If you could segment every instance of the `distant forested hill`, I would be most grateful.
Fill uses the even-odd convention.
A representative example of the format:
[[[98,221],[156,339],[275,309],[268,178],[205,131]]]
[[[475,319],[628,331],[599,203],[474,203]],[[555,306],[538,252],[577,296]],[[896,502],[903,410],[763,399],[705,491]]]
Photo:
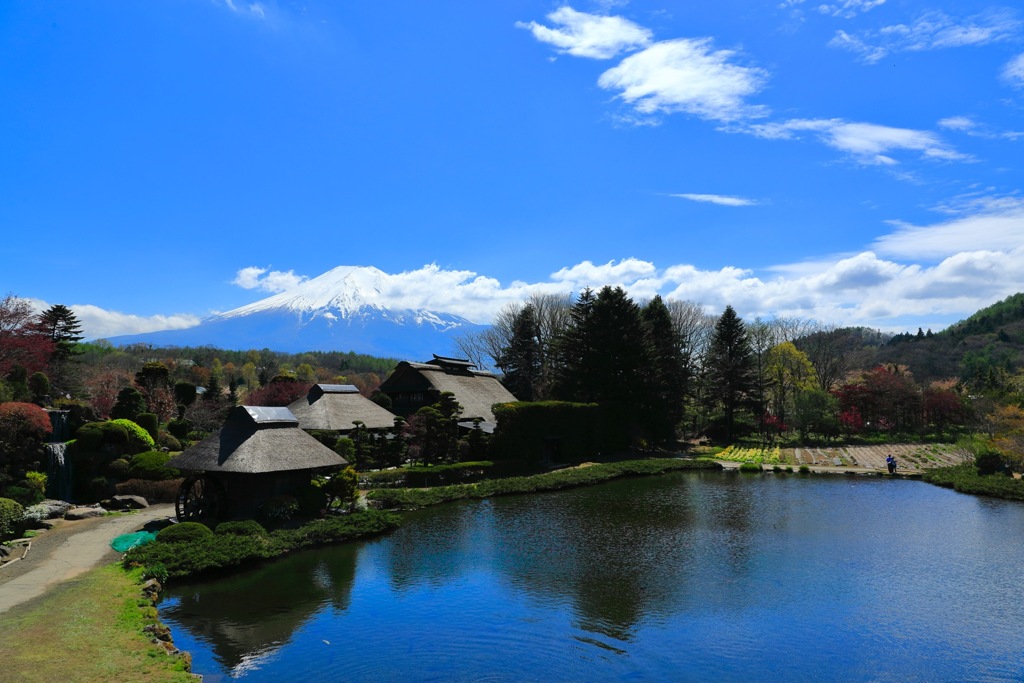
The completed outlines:
[[[1018,293],[982,310],[938,333],[921,331],[893,336],[877,353],[878,363],[895,363],[908,366],[917,381],[924,382],[939,379],[958,378],[978,390],[1000,390],[1010,375],[1024,368],[1024,293]]]

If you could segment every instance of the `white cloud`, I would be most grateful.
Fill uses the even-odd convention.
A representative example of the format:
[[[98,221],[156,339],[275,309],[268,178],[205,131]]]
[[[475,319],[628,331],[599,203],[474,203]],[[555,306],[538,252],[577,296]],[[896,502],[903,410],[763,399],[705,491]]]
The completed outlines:
[[[1024,201],[1016,198],[985,198],[968,202],[964,207],[949,209],[960,214],[947,221],[933,225],[920,226],[894,221],[895,232],[877,239],[874,248],[883,253],[898,257],[921,259],[932,259],[952,257],[960,253],[980,251],[998,251],[1007,252],[1024,249]],[[1024,260],[1020,266],[1024,270]]]
[[[260,19],[266,19],[267,10],[266,6],[258,2],[237,4],[232,0],[223,0],[223,4],[233,12],[246,15]]]
[[[619,16],[605,16],[576,11],[568,6],[563,6],[546,16],[557,27],[551,28],[535,22],[516,22],[516,27],[530,30],[537,40],[555,46],[560,53],[595,59],[610,59],[622,53],[640,48],[648,44],[652,35],[651,31]]]
[[[656,43],[637,53],[629,56],[600,76],[597,84],[604,89],[620,91],[617,96],[643,115],[663,113],[685,113],[712,120],[729,121],[766,115],[767,108],[746,104],[745,99],[761,90],[768,75],[764,69],[742,66],[733,62],[736,52],[729,50],[714,50],[711,38],[695,39],[680,38]]]
[[[884,4],[887,0],[843,0],[833,4],[821,4],[816,8],[820,13],[834,17],[851,18],[875,8]]]
[[[718,205],[736,207],[757,205],[757,201],[745,198],[733,196],[712,194],[678,193],[680,194],[671,194],[668,196],[704,203],[712,203]]]
[[[1008,40],[1017,36],[1022,25],[1014,11],[998,9],[988,11],[962,19],[955,19],[940,11],[928,12],[909,24],[895,24],[854,35],[839,30],[828,45],[857,53],[865,63],[875,63],[890,53],[931,50],[988,44]]]
[[[85,339],[89,340],[129,334],[133,334],[172,329],[184,329],[198,325],[201,319],[196,315],[185,314],[140,316],[113,311],[89,304],[74,304],[69,307],[82,325],[82,333]],[[34,309],[39,312],[46,310],[51,305],[42,300],[30,299]]]
[[[847,122],[840,119],[795,119],[779,123],[755,124],[737,130],[770,139],[796,139],[801,132],[814,133],[823,143],[845,153],[856,162],[865,165],[894,165],[899,162],[890,154],[903,151],[917,152],[922,158],[935,160],[958,161],[969,160],[969,156],[956,152],[935,134],[928,131],[892,127],[862,122]]]
[[[297,275],[291,270],[287,271],[271,271],[267,269],[254,266],[239,269],[232,283],[245,289],[255,289],[275,293],[285,291],[299,284],[307,278],[305,276]]]
[[[1004,67],[1002,71],[1003,78],[1012,85],[1016,87],[1024,87],[1024,52],[1009,61]]]
[[[971,118],[964,116],[954,116],[945,118],[938,121],[938,126],[952,130],[963,131],[970,131],[976,128],[977,124]]]
[[[588,260],[568,268],[563,268],[551,275],[552,279],[559,282],[570,283],[577,289],[584,287],[597,287],[609,284],[621,284],[649,277],[656,272],[655,266],[651,263],[633,258],[627,258],[618,262],[610,261],[605,264],[596,265]]]

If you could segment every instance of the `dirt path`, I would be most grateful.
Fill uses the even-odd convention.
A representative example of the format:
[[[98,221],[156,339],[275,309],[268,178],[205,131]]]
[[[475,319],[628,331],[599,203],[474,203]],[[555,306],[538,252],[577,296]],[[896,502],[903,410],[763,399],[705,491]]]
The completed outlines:
[[[58,520],[54,527],[33,538],[31,547],[24,559],[0,568],[0,613],[42,595],[50,586],[73,578],[96,566],[117,560],[121,556],[110,547],[110,541],[117,536],[139,530],[148,522],[174,515],[174,505],[160,504],[132,513],[76,521]]]

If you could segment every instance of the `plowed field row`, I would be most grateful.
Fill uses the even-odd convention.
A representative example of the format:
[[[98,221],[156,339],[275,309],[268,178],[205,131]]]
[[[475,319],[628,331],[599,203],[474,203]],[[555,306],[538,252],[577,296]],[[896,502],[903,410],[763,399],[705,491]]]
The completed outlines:
[[[884,470],[886,466],[885,458],[889,455],[895,456],[899,469],[924,469],[948,466],[958,464],[970,457],[969,453],[951,444],[889,444],[885,445],[851,446],[828,448],[796,448],[785,452],[786,460],[798,465],[803,464],[825,466],[849,466]]]

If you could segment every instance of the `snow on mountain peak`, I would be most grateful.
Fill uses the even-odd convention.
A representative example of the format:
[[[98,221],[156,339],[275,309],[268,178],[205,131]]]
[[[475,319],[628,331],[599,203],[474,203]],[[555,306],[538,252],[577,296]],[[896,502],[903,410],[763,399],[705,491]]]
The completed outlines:
[[[375,267],[357,266],[339,266],[317,277],[305,281],[291,289],[253,303],[232,310],[216,317],[222,319],[244,316],[262,312],[286,310],[297,314],[330,312],[341,318],[351,317],[364,308],[383,310],[382,295],[386,274]]]

